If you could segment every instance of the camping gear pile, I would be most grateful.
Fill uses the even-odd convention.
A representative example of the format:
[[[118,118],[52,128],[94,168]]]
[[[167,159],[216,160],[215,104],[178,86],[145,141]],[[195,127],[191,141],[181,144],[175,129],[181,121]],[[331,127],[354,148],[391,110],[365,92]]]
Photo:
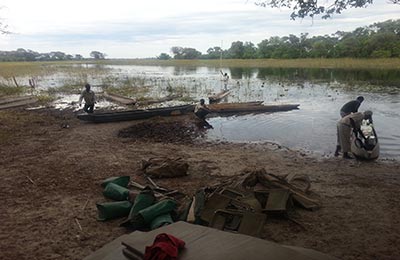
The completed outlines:
[[[268,173],[262,168],[258,169],[246,169],[240,177],[225,183],[212,187],[210,187],[199,190],[193,198],[185,221],[208,226],[225,231],[235,232],[253,236],[260,236],[262,232],[267,216],[288,216],[288,212],[298,205],[306,209],[314,210],[320,207],[320,203],[316,196],[309,191],[310,187],[310,181],[307,176],[301,176],[294,174],[290,174],[286,176],[278,176]]]
[[[142,190],[139,192],[128,189],[128,184],[130,184],[130,176],[122,176],[120,177],[113,177],[106,180],[101,184],[104,189],[103,195],[107,198],[115,201],[111,202],[99,203],[96,204],[98,211],[98,220],[101,221],[124,217],[128,217],[119,225],[136,230],[139,229],[155,229],[161,226],[173,223],[172,215],[178,203],[173,199],[163,196],[158,192],[153,191],[153,189],[147,186],[145,187],[139,186]]]
[[[176,190],[165,189],[157,185],[151,177],[156,178],[185,176],[189,165],[180,159],[158,158],[153,158],[142,162],[143,173],[151,185],[145,186],[133,181],[127,176],[109,178],[102,183],[104,197],[114,200],[114,202],[98,203],[98,219],[102,221],[117,218],[126,217],[120,225],[135,230],[153,230],[162,226],[171,224],[179,220],[211,227],[221,230],[255,236],[261,236],[267,216],[287,217],[289,212],[297,205],[310,210],[318,209],[321,205],[315,194],[310,192],[310,181],[308,177],[291,174],[284,176],[277,176],[267,172],[262,168],[245,170],[240,176],[236,176],[227,181],[211,187],[205,187],[197,191],[193,198],[188,197]]]

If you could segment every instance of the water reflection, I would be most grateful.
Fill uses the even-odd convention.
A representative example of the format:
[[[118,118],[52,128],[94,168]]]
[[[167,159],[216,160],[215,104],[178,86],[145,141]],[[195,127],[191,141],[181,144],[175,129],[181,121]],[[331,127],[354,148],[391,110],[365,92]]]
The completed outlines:
[[[288,68],[259,68],[258,71],[257,78],[262,79],[289,80],[319,81],[323,81],[349,83],[362,82],[374,85],[393,86],[400,87],[400,70],[359,70],[337,69],[318,69],[312,68],[308,69]],[[237,77],[241,77],[238,74]]]

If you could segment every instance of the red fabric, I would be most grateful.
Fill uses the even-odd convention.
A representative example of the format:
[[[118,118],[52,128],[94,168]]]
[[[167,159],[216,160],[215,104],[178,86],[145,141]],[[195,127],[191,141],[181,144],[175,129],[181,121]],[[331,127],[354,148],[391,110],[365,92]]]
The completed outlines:
[[[160,233],[162,234],[157,235],[152,245],[146,247],[145,251],[144,260],[174,260],[178,259],[178,255],[179,249],[184,248],[185,242],[171,235],[164,233]]]

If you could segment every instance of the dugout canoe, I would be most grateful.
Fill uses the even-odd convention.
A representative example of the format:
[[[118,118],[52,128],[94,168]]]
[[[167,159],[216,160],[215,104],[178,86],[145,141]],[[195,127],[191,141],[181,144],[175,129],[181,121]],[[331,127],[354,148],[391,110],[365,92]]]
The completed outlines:
[[[77,115],[78,119],[85,121],[97,123],[115,122],[122,121],[127,121],[145,119],[158,116],[174,116],[192,113],[194,110],[194,105],[183,105],[181,106],[177,106],[161,108],[143,109],[124,111],[111,112],[103,113],[81,114]]]
[[[0,99],[0,110],[5,109],[13,108],[23,106],[29,105],[38,102],[38,99],[34,96],[22,96],[18,97],[12,97],[4,98]]]
[[[250,102],[252,103],[229,103],[215,104],[211,104],[208,106],[212,113],[222,114],[225,113],[234,113],[255,112],[253,113],[262,112],[273,112],[288,111],[297,109],[301,105],[297,104],[282,104],[264,105],[260,103]]]
[[[136,100],[129,98],[116,94],[104,92],[103,94],[104,98],[112,102],[123,105],[134,105],[138,102]]]

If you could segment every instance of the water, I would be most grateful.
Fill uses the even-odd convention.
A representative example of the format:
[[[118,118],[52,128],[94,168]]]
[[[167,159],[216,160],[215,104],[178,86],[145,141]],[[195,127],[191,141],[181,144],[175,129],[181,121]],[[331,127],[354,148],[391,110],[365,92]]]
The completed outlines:
[[[398,113],[400,109],[400,72],[393,70],[384,71],[311,69],[231,68],[138,66],[126,65],[106,65],[101,68],[108,72],[95,75],[86,75],[86,79],[94,86],[96,91],[101,91],[101,86],[118,86],[122,81],[150,87],[146,96],[154,98],[166,96],[173,90],[179,89],[182,94],[197,100],[219,92],[223,89],[224,85],[220,71],[226,72],[230,75],[229,88],[231,93],[224,102],[264,101],[264,104],[276,104],[295,103],[300,104],[300,109],[285,112],[254,114],[220,117],[215,116],[207,119],[214,128],[207,131],[205,139],[233,142],[275,142],[294,149],[301,149],[324,155],[332,155],[336,145],[336,124],[340,117],[339,110],[344,103],[361,95],[366,97],[359,110],[373,110],[374,123],[381,145],[381,158],[400,159],[400,117]],[[66,74],[61,71],[55,75],[43,76],[37,80],[39,88],[44,89],[62,86],[73,81],[70,74]],[[78,97],[64,96],[57,101],[60,108],[69,103]],[[104,107],[112,107],[110,103],[99,103]],[[171,103],[161,105],[175,105]],[[83,79],[75,79],[79,82]]]

